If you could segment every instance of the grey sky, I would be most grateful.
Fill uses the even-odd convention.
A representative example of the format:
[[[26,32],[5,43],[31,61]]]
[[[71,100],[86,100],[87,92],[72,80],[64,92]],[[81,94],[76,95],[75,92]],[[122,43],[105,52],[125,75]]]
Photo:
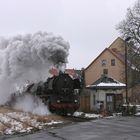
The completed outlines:
[[[77,68],[87,67],[91,62],[104,48],[109,46],[119,35],[119,34],[115,27],[125,16],[128,7],[132,7],[136,0],[0,0],[0,36],[13,36],[19,34],[34,33],[40,31],[52,32],[56,35],[61,35],[64,39],[70,43],[70,53],[68,59],[69,62],[67,66],[69,68],[74,68],[79,69]]]

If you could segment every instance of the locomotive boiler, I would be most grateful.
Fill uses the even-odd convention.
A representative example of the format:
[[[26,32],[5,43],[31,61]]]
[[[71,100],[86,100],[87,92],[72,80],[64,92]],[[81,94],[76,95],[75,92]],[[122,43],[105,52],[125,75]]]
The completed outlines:
[[[32,84],[27,86],[26,92],[31,94],[37,96],[42,99],[43,102],[48,105],[49,109],[52,113],[54,113],[62,115],[73,114],[79,107],[79,98],[80,84],[80,80],[71,78],[68,74],[64,73],[60,73],[58,76],[54,76],[50,78],[48,78],[46,82],[40,82],[36,84]]]

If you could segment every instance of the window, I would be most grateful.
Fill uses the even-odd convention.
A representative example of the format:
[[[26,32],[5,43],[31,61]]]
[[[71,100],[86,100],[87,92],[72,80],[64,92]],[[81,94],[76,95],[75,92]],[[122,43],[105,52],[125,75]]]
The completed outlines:
[[[102,66],[106,66],[107,64],[107,60],[103,59],[101,62]]]
[[[111,66],[115,66],[115,59],[111,59]]]
[[[103,69],[103,74],[106,75],[108,74],[108,69]]]
[[[112,95],[107,95],[107,102],[112,102],[113,100]]]

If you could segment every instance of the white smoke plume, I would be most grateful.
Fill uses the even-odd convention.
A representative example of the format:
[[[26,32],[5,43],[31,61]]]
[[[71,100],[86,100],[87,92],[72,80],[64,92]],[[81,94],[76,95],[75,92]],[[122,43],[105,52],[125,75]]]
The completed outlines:
[[[22,87],[27,81],[31,82],[35,82],[42,81],[46,80],[48,76],[48,71],[51,67],[55,67],[59,68],[66,65],[69,52],[69,43],[63,40],[63,38],[59,36],[55,36],[52,34],[44,32],[40,32],[33,34],[19,35],[12,38],[7,39],[3,38],[0,38],[0,104],[3,104],[7,102],[11,94],[15,92],[16,91],[16,87]]]
[[[29,94],[29,95],[20,96],[16,98],[16,101],[13,107],[16,109],[25,111],[26,112],[32,112],[34,114],[42,115],[46,115],[50,114],[50,113],[47,106],[46,106],[42,103],[41,99],[38,98]]]

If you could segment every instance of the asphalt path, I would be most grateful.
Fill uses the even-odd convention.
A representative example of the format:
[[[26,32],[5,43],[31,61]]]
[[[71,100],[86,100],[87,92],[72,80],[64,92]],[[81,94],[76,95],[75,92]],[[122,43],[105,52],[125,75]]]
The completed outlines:
[[[59,128],[48,129],[43,131],[37,132],[33,134],[27,135],[21,135],[9,137],[5,136],[1,136],[0,139],[1,140],[140,140],[140,117],[118,117],[114,118],[108,118],[101,119],[85,122],[76,123],[67,125]]]

